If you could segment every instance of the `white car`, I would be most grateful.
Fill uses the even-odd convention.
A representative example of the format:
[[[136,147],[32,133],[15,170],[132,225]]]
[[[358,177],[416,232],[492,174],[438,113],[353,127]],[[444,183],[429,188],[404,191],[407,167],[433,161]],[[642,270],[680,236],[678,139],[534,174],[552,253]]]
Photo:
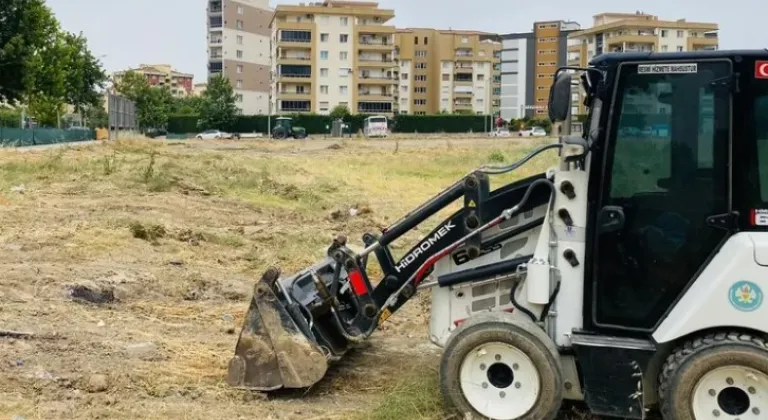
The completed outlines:
[[[224,139],[232,137],[230,134],[223,132],[219,130],[207,130],[203,132],[196,135],[196,139]]]
[[[541,127],[533,127],[529,130],[523,130],[519,131],[518,135],[521,137],[528,136],[535,136],[537,137],[542,136],[546,136],[547,132]]]
[[[507,137],[511,136],[511,134],[507,128],[500,128],[498,129],[490,132],[489,134],[494,137]]]

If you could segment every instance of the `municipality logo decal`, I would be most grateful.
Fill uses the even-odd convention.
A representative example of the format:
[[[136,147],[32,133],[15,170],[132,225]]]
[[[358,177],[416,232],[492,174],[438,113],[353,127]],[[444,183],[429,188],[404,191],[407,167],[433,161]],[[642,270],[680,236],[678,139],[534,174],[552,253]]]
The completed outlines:
[[[763,293],[759,287],[755,283],[747,281],[741,281],[736,283],[730,288],[729,295],[729,302],[737,309],[744,312],[750,312],[759,308],[763,301]]]

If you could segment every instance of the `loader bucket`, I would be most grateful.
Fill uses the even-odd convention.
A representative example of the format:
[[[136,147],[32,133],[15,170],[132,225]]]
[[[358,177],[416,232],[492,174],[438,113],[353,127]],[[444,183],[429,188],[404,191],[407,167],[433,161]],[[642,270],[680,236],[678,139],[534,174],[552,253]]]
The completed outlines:
[[[233,387],[262,391],[270,391],[282,388],[306,388],[318,382],[325,374],[328,367],[327,359],[319,346],[308,338],[275,293],[274,286],[279,277],[279,271],[271,267],[255,285],[253,294],[235,350],[235,355],[229,362],[227,381]]]

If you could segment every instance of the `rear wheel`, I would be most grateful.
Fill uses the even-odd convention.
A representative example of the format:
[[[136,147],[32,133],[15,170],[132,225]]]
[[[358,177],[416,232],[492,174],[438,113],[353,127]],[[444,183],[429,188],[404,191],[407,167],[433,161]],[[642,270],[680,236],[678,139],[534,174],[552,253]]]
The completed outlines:
[[[544,344],[531,334],[513,324],[490,322],[477,325],[459,333],[444,350],[440,368],[440,387],[446,406],[458,412],[462,418],[506,420],[550,420],[555,418],[562,402],[563,381],[558,362]]]
[[[736,332],[712,334],[687,342],[684,346],[668,357],[661,374],[659,390],[662,414],[665,420],[735,420],[760,419],[768,417],[768,348],[763,338]]]

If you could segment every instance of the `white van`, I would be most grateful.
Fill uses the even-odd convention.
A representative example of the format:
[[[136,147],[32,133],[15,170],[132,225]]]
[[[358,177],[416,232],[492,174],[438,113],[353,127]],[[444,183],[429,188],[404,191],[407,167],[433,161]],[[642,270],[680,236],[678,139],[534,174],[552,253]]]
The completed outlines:
[[[388,121],[387,117],[383,116],[372,116],[364,119],[364,126],[363,131],[366,138],[375,137],[386,137],[388,133]]]

